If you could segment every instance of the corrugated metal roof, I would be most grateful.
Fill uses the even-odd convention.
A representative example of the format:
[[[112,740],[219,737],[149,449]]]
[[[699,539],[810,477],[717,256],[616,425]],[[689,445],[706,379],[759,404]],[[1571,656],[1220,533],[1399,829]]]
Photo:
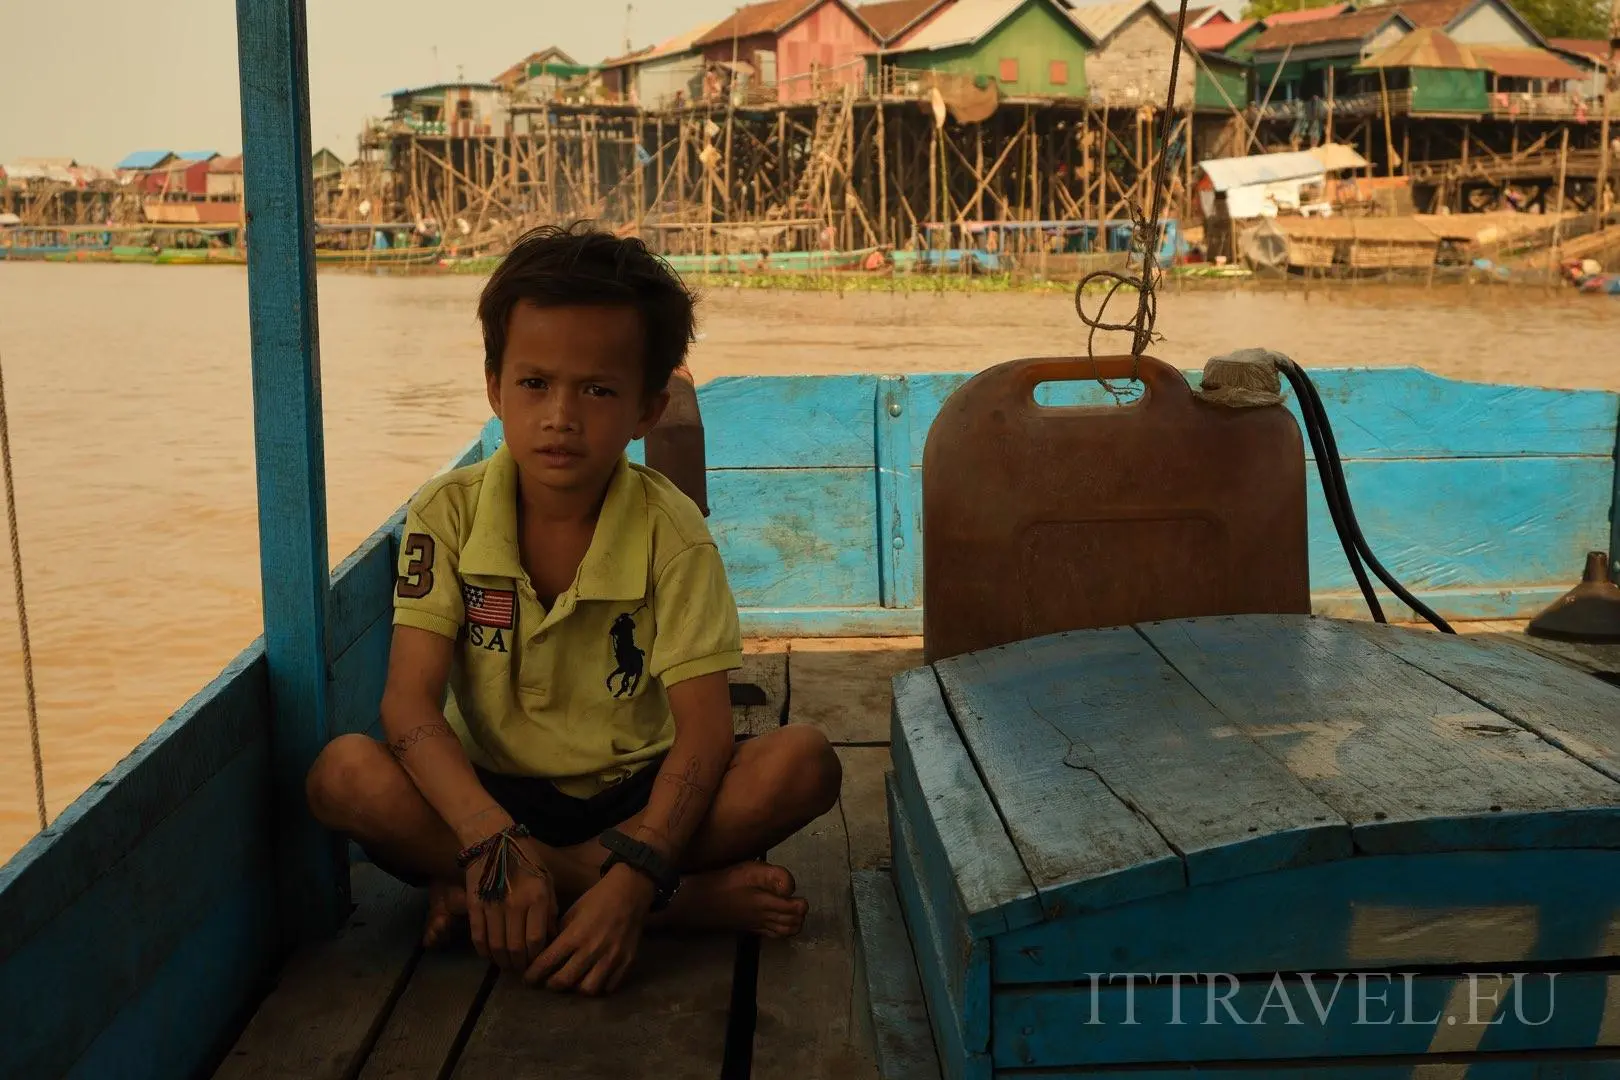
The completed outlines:
[[[1189,29],[1185,34],[1185,40],[1195,48],[1203,52],[1217,52],[1223,50],[1244,33],[1257,24],[1255,20],[1248,19],[1237,22],[1214,23]]]
[[[209,150],[203,151],[185,151],[177,152],[175,155],[183,160],[192,162],[207,161],[219,156],[217,151]]]
[[[1361,66],[1369,68],[1409,68],[1463,70],[1478,70],[1484,66],[1469,47],[1459,44],[1438,28],[1431,26],[1417,29],[1390,46],[1362,62]]]
[[[802,16],[827,0],[766,0],[762,2],[743,6],[692,42],[699,47],[758,35],[779,33]]]
[[[114,167],[121,170],[147,169],[155,167],[174,152],[166,150],[144,150],[133,152]]]
[[[1456,19],[1475,4],[1478,0],[1411,0],[1394,6],[1418,28],[1431,27],[1446,28]]]
[[[1304,22],[1312,22],[1336,17],[1351,10],[1350,3],[1338,3],[1320,7],[1278,12],[1266,16],[1264,21],[1268,27]]]
[[[1142,8],[1147,7],[1162,20],[1169,21],[1173,30],[1175,16],[1166,15],[1158,6],[1155,0],[1112,0],[1112,2],[1088,3],[1074,7],[1069,13],[1069,17],[1101,44],[1124,25]]]
[[[1609,55],[1609,44],[1606,40],[1598,39],[1563,38],[1551,38],[1547,40],[1551,46],[1564,52],[1575,53],[1588,57],[1605,65]]]
[[[918,23],[937,9],[954,0],[882,0],[882,2],[864,4],[855,9],[885,45],[899,40]]]
[[[1321,160],[1307,150],[1221,159],[1206,159],[1197,165],[1209,177],[1216,192],[1259,184],[1301,179],[1322,174],[1326,171]]]
[[[1499,76],[1514,78],[1528,78],[1558,80],[1585,79],[1587,73],[1550,52],[1540,48],[1474,45],[1472,51],[1483,67]]]
[[[605,70],[635,64],[640,64],[688,52],[694,49],[698,40],[719,24],[712,20],[690,28],[682,33],[658,43],[602,62],[598,68]]]
[[[468,82],[457,83],[449,82],[443,82],[413,87],[401,88],[385,93],[383,97],[395,97],[420,94],[438,90],[466,89],[487,91],[502,89],[496,83]]]
[[[929,51],[974,44],[1028,3],[1046,3],[1056,8],[1059,15],[1072,15],[1054,0],[958,0],[955,4],[905,41],[896,52]],[[1095,43],[1095,38],[1078,22],[1070,17],[1069,22]]]
[[[1286,48],[1329,43],[1363,41],[1371,37],[1392,20],[1403,18],[1394,8],[1381,7],[1332,18],[1302,22],[1294,22],[1268,28],[1253,44],[1254,52],[1267,52]],[[1410,20],[1405,20],[1406,26],[1412,26]]]

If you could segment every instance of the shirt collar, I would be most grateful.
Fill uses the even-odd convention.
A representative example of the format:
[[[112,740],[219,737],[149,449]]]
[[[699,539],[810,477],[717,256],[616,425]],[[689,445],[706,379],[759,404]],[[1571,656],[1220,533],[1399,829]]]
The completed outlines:
[[[622,454],[611,476],[591,543],[579,567],[574,588],[578,599],[628,600],[645,598],[649,547],[646,491],[639,475]],[[518,472],[508,447],[503,443],[488,460],[472,527],[459,563],[462,574],[516,578],[525,578],[518,547],[517,526]]]

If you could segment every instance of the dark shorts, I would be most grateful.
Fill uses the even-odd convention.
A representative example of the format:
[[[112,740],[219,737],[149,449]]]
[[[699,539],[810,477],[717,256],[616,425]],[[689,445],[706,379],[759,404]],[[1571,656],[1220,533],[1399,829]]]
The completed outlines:
[[[643,810],[648,802],[659,771],[667,754],[662,754],[646,762],[635,774],[585,800],[566,795],[545,779],[492,773],[475,766],[480,783],[516,822],[526,827],[542,844],[553,848],[570,847],[586,842]],[[425,875],[401,871],[376,859],[369,851],[366,856],[383,869],[407,884],[423,888],[430,881]]]

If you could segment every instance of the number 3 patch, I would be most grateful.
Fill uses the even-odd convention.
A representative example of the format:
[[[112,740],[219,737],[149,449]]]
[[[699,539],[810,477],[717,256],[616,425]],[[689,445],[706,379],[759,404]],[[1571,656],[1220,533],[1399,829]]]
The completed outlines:
[[[421,533],[410,533],[403,543],[403,552],[410,557],[404,572],[397,578],[396,596],[406,599],[419,599],[428,595],[433,589],[434,581],[433,570],[435,547],[432,536]]]

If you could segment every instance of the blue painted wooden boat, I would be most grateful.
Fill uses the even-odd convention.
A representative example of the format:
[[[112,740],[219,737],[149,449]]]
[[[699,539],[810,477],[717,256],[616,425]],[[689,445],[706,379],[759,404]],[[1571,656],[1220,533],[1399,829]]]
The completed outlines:
[[[1620,776],[1612,719],[1620,690],[1535,653],[1434,638],[1335,619],[1362,610],[1319,501],[1309,521],[1315,619],[1201,621],[1060,635],[910,670],[895,680],[888,818],[894,871],[853,877],[878,1065],[885,1077],[1409,1077],[1614,1077],[1617,1058],[1574,1050],[1614,1046],[1620,815],[1602,782]],[[0,869],[0,1077],[357,1076],[354,1054],[296,1067],[314,1028],[346,1024],[367,1048],[428,961],[382,971],[364,953],[384,933],[347,849],[309,819],[301,781],[330,737],[375,728],[389,649],[400,512],[328,574],[302,0],[239,0],[247,204],[256,226],[248,258],[265,634]],[[1525,618],[1563,592],[1588,548],[1615,549],[1617,394],[1456,383],[1408,367],[1319,372],[1364,531],[1396,576],[1446,618]],[[703,386],[711,523],[752,636],[911,635],[921,625],[921,455],[931,419],[966,374],[729,378]],[[1561,965],[1576,1005],[1557,1024],[1504,1023],[1462,1050],[1503,1056],[1447,1065],[1444,1026],[1289,1028],[1090,1026],[1090,971],[1213,969],[1248,977],[1232,1000],[1246,1015],[1265,1003],[1256,973],[1346,966],[1418,971],[1413,1007],[1428,1018],[1469,980],[1465,962]],[[239,1041],[257,1009],[299,978],[320,982],[326,994],[279,1043],[280,1063],[248,1058]],[[1322,689],[1358,710],[1334,752],[1261,752]],[[343,1015],[343,993],[380,984],[379,1013]],[[493,421],[447,467],[479,461],[501,438]],[[339,965],[307,951],[343,925]],[[1156,986],[1140,1000],[1160,1016],[1180,991]],[[1458,946],[1455,924],[1494,943],[1470,954]],[[1153,701],[1120,694],[1124,684],[1168,687]],[[488,1075],[531,1075],[511,1059]],[[663,1031],[697,1023],[677,1009]],[[750,1029],[757,1048],[782,1030]],[[1082,383],[1068,401],[1102,395]]]

